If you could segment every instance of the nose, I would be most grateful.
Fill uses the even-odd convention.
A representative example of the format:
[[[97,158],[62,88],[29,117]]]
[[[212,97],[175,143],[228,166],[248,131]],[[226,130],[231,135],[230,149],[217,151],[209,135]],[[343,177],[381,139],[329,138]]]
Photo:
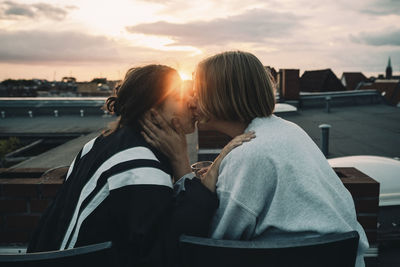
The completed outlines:
[[[197,97],[193,96],[192,96],[188,99],[187,106],[188,104],[188,109],[192,111],[197,113],[198,106],[197,103]]]

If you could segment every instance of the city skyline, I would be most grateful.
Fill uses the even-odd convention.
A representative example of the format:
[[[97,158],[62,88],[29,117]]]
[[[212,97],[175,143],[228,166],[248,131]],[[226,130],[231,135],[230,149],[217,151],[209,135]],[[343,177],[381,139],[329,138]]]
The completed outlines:
[[[84,1],[73,0],[33,1],[0,1],[0,79],[38,79],[59,80],[65,76],[74,76],[80,81],[90,80],[96,77],[106,77],[112,80],[121,79],[130,67],[152,63],[171,65],[188,78],[200,59],[227,50],[242,50],[252,52],[266,65],[277,69],[290,68],[300,69],[300,73],[310,70],[331,68],[340,79],[341,72],[362,72],[367,76],[383,74],[390,56],[394,75],[400,73],[400,1],[392,0],[335,1],[273,0],[266,1],[252,0],[241,1],[231,0],[184,1],[180,0],[117,0],[110,2]]]

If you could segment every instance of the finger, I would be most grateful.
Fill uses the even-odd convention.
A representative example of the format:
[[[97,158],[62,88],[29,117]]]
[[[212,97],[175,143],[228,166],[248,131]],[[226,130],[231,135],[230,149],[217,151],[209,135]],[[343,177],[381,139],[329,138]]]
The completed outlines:
[[[159,128],[159,124],[154,120],[150,111],[146,112],[142,119],[146,124],[156,126],[154,127]]]
[[[178,133],[182,135],[184,135],[184,132],[181,124],[179,120],[180,119],[174,118],[172,120],[172,125],[174,126],[174,130]]]
[[[246,137],[241,140],[244,142],[248,142],[255,138],[255,135],[254,137],[252,136],[248,137]]]
[[[151,120],[151,113],[152,112],[148,111],[144,114],[143,118],[146,119]]]
[[[253,133],[247,133],[237,136],[237,138],[235,139],[240,140],[250,140],[256,137],[257,136]]]
[[[149,138],[150,138],[154,141],[158,141],[159,137],[158,139],[158,135],[157,135],[145,124],[142,125],[143,130]]]
[[[147,128],[148,129],[157,135],[160,135],[162,131],[152,120],[147,118],[148,117],[144,117],[144,119],[140,121],[140,122],[143,128],[145,125]]]
[[[240,135],[245,136],[250,136],[248,135],[252,136],[250,135],[255,135],[255,132],[253,131],[248,131],[250,132],[246,132]]]
[[[255,137],[255,135],[256,137],[255,132],[251,131],[252,132],[248,132],[241,135],[241,137],[245,137],[243,138],[250,137]]]
[[[206,167],[201,169],[196,173],[199,175],[201,175],[205,173],[209,170],[209,167]]]
[[[158,148],[157,144],[143,131],[141,133],[147,143],[156,148]]]
[[[152,109],[150,110],[152,117],[160,127],[160,128],[165,129],[167,129],[171,127],[168,125],[168,121],[162,116],[154,109]]]

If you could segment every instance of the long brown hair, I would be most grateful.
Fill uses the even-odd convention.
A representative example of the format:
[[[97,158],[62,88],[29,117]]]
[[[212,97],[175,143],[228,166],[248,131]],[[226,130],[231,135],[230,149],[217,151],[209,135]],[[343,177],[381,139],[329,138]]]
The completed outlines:
[[[114,90],[113,95],[109,97],[106,101],[104,108],[106,110],[112,114],[119,116],[118,120],[107,130],[102,134],[107,135],[119,128],[126,126],[138,127],[138,120],[149,110],[153,107],[161,105],[168,94],[167,90],[169,82],[178,74],[176,70],[170,67],[163,65],[154,65],[154,64],[129,69],[126,74],[124,79]]]

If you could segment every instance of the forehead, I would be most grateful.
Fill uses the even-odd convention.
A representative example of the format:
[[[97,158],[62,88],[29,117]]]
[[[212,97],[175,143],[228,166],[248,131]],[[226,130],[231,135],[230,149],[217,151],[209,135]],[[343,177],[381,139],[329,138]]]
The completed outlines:
[[[182,81],[179,75],[175,74],[177,75],[174,75],[170,76],[166,84],[167,88],[168,86],[168,91],[173,90],[181,89],[180,88],[182,85]]]

